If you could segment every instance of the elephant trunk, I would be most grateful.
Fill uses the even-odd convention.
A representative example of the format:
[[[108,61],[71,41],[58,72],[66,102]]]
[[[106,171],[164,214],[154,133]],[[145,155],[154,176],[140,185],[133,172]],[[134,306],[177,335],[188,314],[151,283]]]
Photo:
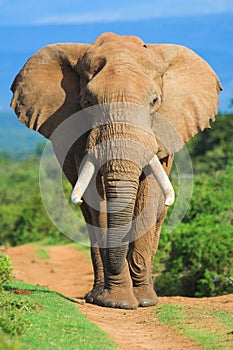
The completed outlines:
[[[108,226],[106,258],[106,262],[111,275],[117,275],[123,271],[128,247],[128,243],[130,239],[129,234],[133,219],[135,203],[139,184],[140,169],[136,165],[132,163],[132,168],[137,167],[136,171],[112,173],[107,173],[104,177],[107,204],[108,220]]]

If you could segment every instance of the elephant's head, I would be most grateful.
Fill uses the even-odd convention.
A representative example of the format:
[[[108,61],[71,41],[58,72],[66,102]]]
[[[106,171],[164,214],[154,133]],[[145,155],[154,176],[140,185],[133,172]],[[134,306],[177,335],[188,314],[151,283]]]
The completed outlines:
[[[89,117],[89,131],[85,141],[85,151],[90,154],[80,177],[87,181],[78,182],[73,193],[73,200],[78,202],[95,170],[95,164],[92,164],[92,159],[98,160],[102,154],[97,145],[104,143],[106,146],[103,157],[111,153],[111,158],[102,168],[102,174],[105,180],[106,195],[112,205],[121,208],[121,204],[111,200],[115,195],[115,182],[121,180],[122,186],[118,191],[121,195],[121,202],[128,201],[129,192],[124,193],[125,181],[131,182],[132,202],[134,204],[142,168],[150,162],[156,176],[167,195],[167,204],[171,204],[173,197],[172,189],[157,160],[164,158],[176,151],[198,132],[209,126],[209,119],[214,120],[218,104],[218,94],[222,88],[215,73],[207,63],[191,50],[183,46],[160,44],[145,44],[137,37],[104,33],[92,44],[57,44],[47,46],[31,57],[17,76],[12,86],[13,95],[12,106],[21,122],[31,129],[37,130],[48,139],[60,124],[74,113],[91,106],[100,105],[98,116]],[[133,205],[127,207],[132,218]],[[142,145],[141,149],[149,152],[140,151],[140,148],[131,145]],[[157,155],[154,159],[150,160],[150,155]],[[140,113],[135,113],[137,107]]]

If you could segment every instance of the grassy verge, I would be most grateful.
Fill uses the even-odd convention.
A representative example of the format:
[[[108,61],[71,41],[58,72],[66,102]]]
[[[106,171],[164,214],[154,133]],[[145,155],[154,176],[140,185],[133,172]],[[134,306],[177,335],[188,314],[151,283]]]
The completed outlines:
[[[59,241],[54,241],[49,239],[46,239],[38,241],[28,243],[27,245],[33,245],[42,247],[38,249],[37,252],[38,257],[41,258],[49,259],[50,258],[48,253],[46,249],[46,247],[55,246],[59,246],[63,245],[67,246],[71,246],[81,252],[85,254],[84,255],[90,259],[90,242],[88,241],[82,243],[76,242],[75,243],[67,239],[67,241],[66,243]]]
[[[44,248],[40,248],[36,250],[35,253],[38,258],[43,259],[50,259],[50,257],[48,251]]]
[[[8,303],[14,304],[16,299],[18,304],[27,306],[21,308],[22,320],[22,328],[20,332],[11,331],[6,327],[0,327],[0,335],[3,334],[2,338],[4,343],[0,344],[0,348],[12,350],[22,349],[33,350],[45,350],[52,349],[61,350],[66,349],[73,350],[81,350],[116,349],[117,345],[113,343],[107,334],[89,321],[79,310],[76,304],[69,299],[62,295],[42,287],[27,284],[19,282],[13,282],[6,286]],[[11,311],[12,315],[20,312],[17,308]],[[11,320],[8,316],[9,327],[12,327]]]
[[[160,322],[170,325],[177,333],[181,334],[195,342],[205,350],[229,349],[229,350],[233,348],[233,320],[230,314],[222,310],[215,310],[205,307],[190,305],[165,304],[158,307],[155,311],[157,317]]]

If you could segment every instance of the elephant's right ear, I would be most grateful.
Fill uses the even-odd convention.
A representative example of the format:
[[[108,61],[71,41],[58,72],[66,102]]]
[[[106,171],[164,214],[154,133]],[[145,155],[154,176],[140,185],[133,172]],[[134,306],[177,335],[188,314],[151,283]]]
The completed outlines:
[[[13,94],[11,105],[21,122],[31,129],[37,130],[42,133],[45,137],[49,138],[51,134],[60,123],[72,114],[80,110],[79,99],[79,94],[80,90],[79,83],[79,77],[76,71],[76,66],[90,45],[84,44],[74,44],[68,43],[66,44],[56,44],[47,46],[36,53],[28,60],[16,77],[11,87]]]

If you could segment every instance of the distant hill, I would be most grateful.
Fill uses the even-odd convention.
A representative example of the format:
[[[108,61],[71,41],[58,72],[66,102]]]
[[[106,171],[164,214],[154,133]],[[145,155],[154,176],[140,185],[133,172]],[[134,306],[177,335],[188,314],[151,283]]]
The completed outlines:
[[[33,154],[35,150],[36,145],[41,142],[46,140],[39,134],[33,131],[28,129],[18,121],[16,115],[12,111],[8,111],[0,111],[0,155],[3,151],[6,152],[12,153],[14,158],[17,159],[18,156],[20,159],[25,158]]]

